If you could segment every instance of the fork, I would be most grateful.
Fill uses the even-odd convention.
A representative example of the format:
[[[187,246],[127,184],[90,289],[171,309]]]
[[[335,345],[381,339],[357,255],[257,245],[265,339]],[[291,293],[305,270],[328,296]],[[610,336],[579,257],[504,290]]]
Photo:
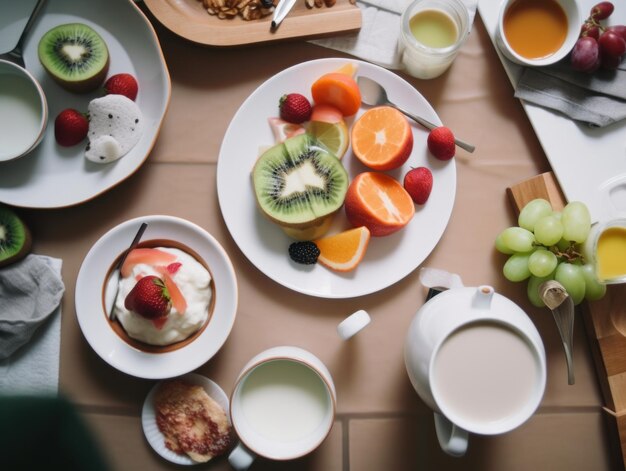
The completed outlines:
[[[46,2],[46,0],[38,0],[38,1],[33,10],[15,47],[10,51],[6,53],[0,54],[0,60],[5,60],[16,64],[25,69],[25,65],[23,57],[23,48],[25,40],[32,27],[39,12]]]

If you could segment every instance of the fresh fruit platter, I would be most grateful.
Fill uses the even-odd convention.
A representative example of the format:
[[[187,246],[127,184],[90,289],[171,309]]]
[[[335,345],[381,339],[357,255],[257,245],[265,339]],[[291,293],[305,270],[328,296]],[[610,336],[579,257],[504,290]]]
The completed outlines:
[[[349,298],[376,292],[402,279],[420,265],[433,249],[444,231],[452,210],[456,186],[456,167],[450,151],[448,130],[428,138],[430,133],[392,108],[363,106],[355,79],[359,75],[370,77],[383,85],[398,103],[436,123],[440,121],[431,106],[412,86],[391,72],[369,63],[339,59],[323,59],[300,64],[285,70],[260,86],[242,105],[232,120],[223,141],[218,162],[217,181],[220,207],[229,231],[242,251],[257,268],[277,282],[296,291],[315,296],[333,298]]]
[[[29,154],[13,161],[3,162],[0,174],[0,201],[15,206],[38,208],[66,207],[86,201],[106,191],[131,175],[142,165],[157,138],[170,98],[169,76],[155,32],[143,13],[131,2],[113,2],[97,1],[86,4],[77,0],[57,0],[46,5],[46,10],[29,33],[24,52],[26,67],[41,84],[46,96],[49,112],[49,123],[42,142]],[[28,1],[0,7],[0,31],[14,31],[16,35],[0,34],[0,51],[11,50],[18,38],[21,26],[31,12],[34,2]]]

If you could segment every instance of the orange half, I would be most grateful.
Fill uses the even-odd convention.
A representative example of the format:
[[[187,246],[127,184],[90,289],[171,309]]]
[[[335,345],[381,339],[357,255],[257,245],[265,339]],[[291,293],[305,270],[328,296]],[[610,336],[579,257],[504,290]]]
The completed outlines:
[[[366,251],[370,238],[370,232],[366,227],[362,226],[361,227],[350,229],[340,233],[322,238],[315,241],[320,251],[318,262],[332,270],[344,272],[353,270],[362,260]]]
[[[386,106],[372,108],[367,111],[354,123],[351,134],[351,142],[354,155],[365,165],[375,170],[389,170],[397,168],[404,164],[410,156],[413,146],[413,136],[411,127],[405,116],[394,108]]]
[[[412,218],[415,212],[414,204],[409,194],[398,181],[386,174],[375,172],[365,172],[358,175],[352,182],[347,192],[344,204],[347,218],[353,227],[366,226],[370,231],[372,236],[385,236],[397,231],[406,225]]]

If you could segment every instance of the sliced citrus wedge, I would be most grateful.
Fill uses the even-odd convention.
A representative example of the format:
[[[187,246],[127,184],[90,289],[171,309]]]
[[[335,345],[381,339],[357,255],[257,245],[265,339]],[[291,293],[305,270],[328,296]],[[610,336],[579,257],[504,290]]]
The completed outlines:
[[[314,240],[320,251],[318,262],[327,267],[336,271],[345,272],[353,270],[362,260],[366,251],[370,238],[370,232],[366,227],[363,226],[348,230],[316,240]]]
[[[317,121],[310,121],[307,127],[307,131],[318,139],[319,142],[325,146],[327,150],[334,154],[337,158],[341,159],[348,149],[349,143],[349,132],[346,124],[343,120],[336,123],[332,123]]]

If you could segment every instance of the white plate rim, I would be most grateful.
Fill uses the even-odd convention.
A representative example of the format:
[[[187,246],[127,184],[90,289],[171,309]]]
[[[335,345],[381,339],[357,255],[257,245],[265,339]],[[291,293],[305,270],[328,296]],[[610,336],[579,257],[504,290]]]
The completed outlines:
[[[244,211],[234,209],[230,196],[233,187],[242,188],[252,196],[252,190],[245,188],[246,182],[238,186],[232,182],[237,177],[229,167],[242,166],[251,168],[257,156],[244,155],[245,162],[229,160],[234,144],[242,141],[239,136],[243,122],[251,129],[250,110],[263,103],[262,95],[275,84],[288,82],[291,77],[315,70],[332,71],[349,62],[355,63],[359,72],[381,81],[386,85],[391,99],[399,92],[404,98],[407,93],[412,94],[410,102],[402,102],[402,106],[421,115],[440,126],[441,121],[432,107],[422,95],[405,80],[392,72],[373,64],[358,60],[339,58],[324,58],[300,63],[284,70],[272,77],[255,89],[236,112],[226,132],[220,149],[217,167],[217,178],[218,200],[225,223],[239,248],[253,265],[274,281],[294,291],[316,297],[341,299],[363,296],[385,289],[404,278],[422,263],[435,247],[443,234],[450,218],[456,193],[456,165],[454,159],[443,163],[429,155],[420,154],[419,161],[428,163],[436,179],[438,173],[445,176],[448,186],[444,195],[434,188],[428,204],[417,208],[416,213],[423,211],[430,213],[433,209],[431,202],[437,193],[443,202],[440,214],[438,233],[428,239],[429,247],[409,263],[401,260],[402,268],[391,270],[383,264],[374,283],[364,284],[357,282],[350,284],[350,280],[359,280],[358,272],[363,270],[369,254],[358,268],[347,274],[329,273],[336,281],[330,280],[329,275],[321,275],[325,286],[319,287],[302,284],[298,274],[302,270],[287,259],[287,244],[281,254],[282,267],[278,269],[263,261],[254,245],[249,236],[255,229],[254,224],[259,225],[264,231],[271,230],[276,239],[289,240],[281,230],[268,221],[248,222],[261,216],[252,215],[249,206],[255,206],[254,197],[250,196],[244,206]],[[427,152],[425,141],[428,132],[413,123],[414,142],[423,141],[423,146],[419,152]],[[299,92],[310,97],[309,87],[314,77],[305,85],[299,84],[288,89],[284,87],[284,93]],[[386,173],[399,176],[415,163],[414,156],[418,153],[415,145],[412,156],[401,169]],[[407,227],[386,238],[392,244],[406,239]],[[264,126],[266,118],[273,114],[257,116],[257,126]],[[326,269],[318,265],[311,270],[318,273]],[[340,289],[326,288],[333,283],[340,285]],[[262,134],[272,136],[268,127]],[[380,242],[373,237],[369,245]],[[273,142],[257,142],[259,146]],[[408,227],[417,222],[415,217]],[[368,170],[361,165],[361,171]],[[246,225],[242,230],[241,223]]]
[[[156,423],[156,412],[154,406],[154,397],[162,382],[161,380],[151,388],[144,401],[142,408],[141,420],[143,432],[148,442],[155,452],[165,459],[173,463],[181,465],[190,465],[207,464],[194,461],[186,455],[180,455],[167,448],[164,442],[165,438],[159,429]],[[202,386],[209,396],[215,400],[222,408],[225,412],[230,426],[229,399],[226,393],[217,383],[202,375],[195,373],[188,373],[179,378],[195,385]],[[211,460],[209,464],[213,462],[217,457]]]
[[[200,226],[178,217],[162,215],[150,215],[128,220],[110,229],[94,244],[83,260],[76,282],[75,297],[75,309],[78,322],[84,337],[96,353],[111,366],[129,375],[146,379],[164,379],[185,374],[199,367],[211,359],[223,346],[233,328],[238,308],[238,287],[234,268],[226,252],[215,238]],[[215,289],[215,304],[213,313],[208,325],[198,337],[183,347],[166,353],[147,353],[134,348],[122,340],[110,327],[101,301],[103,281],[114,259],[125,250],[143,221],[148,224],[142,240],[159,239],[174,239],[188,246],[199,254],[208,265],[212,273]],[[176,236],[167,235],[175,231]]]

